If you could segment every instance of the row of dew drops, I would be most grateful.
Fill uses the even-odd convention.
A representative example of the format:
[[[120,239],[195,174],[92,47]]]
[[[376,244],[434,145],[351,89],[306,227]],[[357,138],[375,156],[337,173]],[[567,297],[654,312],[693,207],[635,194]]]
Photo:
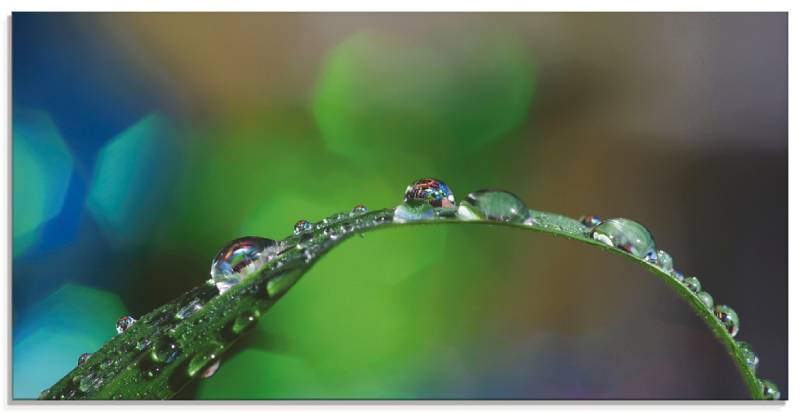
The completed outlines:
[[[547,214],[530,210],[522,200],[512,193],[500,190],[481,190],[470,193],[459,204],[448,186],[439,179],[425,178],[416,181],[407,187],[401,204],[394,208],[393,217],[380,223],[403,223],[439,219],[453,219],[465,221],[497,221],[575,232],[575,221],[554,215],[560,219],[547,219]],[[353,225],[346,223],[337,228],[332,224],[351,218],[365,215],[369,210],[363,205],[357,205],[351,212],[336,214],[317,223],[301,220],[294,225],[293,232],[294,242],[278,242],[266,238],[250,236],[235,239],[222,248],[212,261],[210,283],[222,294],[275,259],[289,248],[305,249],[307,261],[313,256],[311,247],[313,231],[321,229],[323,238],[334,240],[355,231]],[[727,305],[714,305],[714,298],[701,288],[699,278],[688,276],[674,268],[672,258],[667,252],[657,249],[652,235],[645,227],[634,221],[622,218],[604,219],[594,215],[587,215],[579,218],[580,233],[608,246],[620,249],[661,269],[683,284],[720,321],[732,338],[739,333],[740,322],[737,313]],[[188,364],[188,374],[192,377],[209,378],[219,369],[220,360],[216,350],[200,352]],[[170,340],[167,345],[156,345],[151,349],[150,360],[156,363],[170,363],[178,352],[175,342]],[[737,340],[738,349],[751,372],[755,373],[760,360],[748,342]],[[781,399],[778,387],[771,380],[759,379],[764,398],[772,400]],[[202,308],[202,301],[195,299],[177,311],[176,318],[185,319]],[[131,316],[123,316],[116,323],[117,334],[122,334],[137,321]],[[234,329],[246,329],[241,325],[254,323],[255,319],[251,314],[244,322],[234,322]],[[93,354],[84,352],[78,359],[79,366],[86,362]]]

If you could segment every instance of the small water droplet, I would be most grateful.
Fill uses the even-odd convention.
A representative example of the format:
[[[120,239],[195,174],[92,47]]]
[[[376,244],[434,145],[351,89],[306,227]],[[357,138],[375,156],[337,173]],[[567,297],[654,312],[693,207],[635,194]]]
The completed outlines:
[[[300,220],[295,223],[293,230],[294,235],[298,235],[305,232],[311,231],[313,228],[313,224],[307,220]]]
[[[84,353],[80,355],[78,359],[77,365],[80,366],[86,362],[92,355],[92,353]]]
[[[394,215],[394,222],[399,223],[403,223],[415,221],[428,220],[432,219],[436,216],[433,207],[426,203],[416,203],[412,204],[408,203],[403,203],[395,208]]]
[[[247,330],[253,326],[258,318],[258,314],[253,311],[245,311],[236,318],[233,323],[231,327],[231,331],[235,334],[239,334]]]
[[[523,223],[529,216],[529,212],[527,207],[524,202],[512,193],[506,191],[496,190],[479,190],[468,194],[466,198],[460,203],[458,210],[458,216],[463,220],[472,220],[483,219],[497,221]]]
[[[118,319],[116,323],[116,328],[117,334],[121,334],[131,327],[136,321],[136,319],[129,315],[128,316],[124,316]]]
[[[221,364],[221,360],[217,360],[209,366],[205,371],[200,374],[200,378],[203,379],[207,379],[213,376],[219,368]]]
[[[523,222],[524,225],[531,226],[538,225],[541,223],[533,216],[528,216]]]
[[[714,304],[713,298],[710,294],[704,291],[701,291],[696,294],[697,298],[701,301],[706,308],[710,310],[713,309],[713,302]]]
[[[368,212],[368,208],[366,206],[362,204],[357,204],[353,209],[350,216],[354,216],[364,214]]]
[[[151,362],[153,361],[147,362],[143,361],[141,369],[144,375],[144,379],[152,379],[156,377],[163,371],[164,365]]]
[[[279,251],[278,243],[270,239],[258,237],[243,237],[232,241],[222,248],[212,262],[211,271],[211,277],[220,293],[223,293],[260,268],[275,257]]]
[[[593,239],[610,246],[621,249],[637,257],[642,258],[655,255],[655,242],[649,231],[642,225],[632,220],[621,218],[616,218],[608,220],[593,228],[591,233]]]
[[[416,181],[407,187],[404,196],[404,203],[418,204],[421,203],[427,204],[434,208],[454,209],[456,206],[454,195],[447,185],[442,181],[430,178],[424,178]]]
[[[170,338],[166,337],[162,337],[152,348],[150,352],[150,356],[151,360],[157,363],[163,363],[168,364],[174,361],[180,351],[176,342]]]
[[[136,348],[141,351],[145,349],[150,346],[151,341],[148,339],[144,339],[136,343]]]
[[[752,347],[748,342],[742,341],[737,341],[737,345],[739,348],[743,358],[745,362],[751,371],[755,372],[759,363],[759,359]]]
[[[101,375],[93,373],[90,373],[80,378],[78,385],[78,389],[82,392],[86,393],[92,390],[95,390],[101,386],[104,382]]]
[[[603,222],[602,218],[596,215],[584,215],[579,218],[580,223],[589,228],[593,228]]]
[[[348,217],[348,214],[344,213],[337,213],[325,218],[321,221],[316,224],[314,228],[319,229],[329,226],[338,222]]]
[[[656,254],[656,265],[660,267],[660,268],[668,273],[672,272],[673,266],[673,261],[671,256],[667,252],[662,250],[658,250]]]
[[[330,226],[323,229],[323,235],[329,239],[334,240],[338,239],[340,237],[344,234],[341,228],[341,227]]]
[[[300,250],[306,249],[314,244],[315,240],[314,236],[310,233],[303,233],[300,237],[295,247]]]
[[[740,325],[738,316],[736,312],[730,307],[726,305],[717,305],[714,311],[715,315],[724,325],[732,338],[736,336],[739,330]]]
[[[272,278],[267,282],[266,289],[267,293],[270,298],[275,298],[286,291],[287,289],[297,281],[302,273],[300,270],[290,270]],[[310,257],[308,257],[309,261]]]
[[[106,359],[99,365],[100,369],[105,369],[112,365],[114,362],[114,360],[109,358],[110,359]]]
[[[199,298],[195,298],[181,308],[176,312],[175,317],[182,320],[186,319],[198,311],[203,307],[201,300]]]
[[[684,285],[690,290],[695,293],[697,293],[701,291],[701,284],[698,278],[694,277],[688,277],[683,280]]]
[[[207,371],[207,367],[213,366],[209,364],[218,362],[219,350],[220,349],[219,345],[211,345],[195,355],[189,362],[187,368],[187,373],[189,377],[193,377],[201,372]]]
[[[762,379],[761,381],[763,397],[768,400],[779,400],[781,395],[779,390],[776,384],[771,381],[766,379]]]

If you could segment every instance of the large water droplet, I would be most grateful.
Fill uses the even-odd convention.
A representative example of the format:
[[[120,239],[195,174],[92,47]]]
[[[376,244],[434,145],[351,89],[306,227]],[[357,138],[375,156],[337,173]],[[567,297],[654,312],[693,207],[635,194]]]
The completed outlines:
[[[133,325],[137,320],[131,316],[124,316],[119,318],[116,324],[116,330],[119,335],[124,332]]]
[[[697,293],[701,291],[701,284],[698,278],[694,277],[688,277],[683,280],[684,285],[690,290],[695,293]]]
[[[403,223],[415,221],[428,220],[435,218],[435,212],[432,206],[426,203],[403,203],[395,208],[394,213],[394,222],[399,223]]]
[[[751,371],[755,372],[759,363],[759,359],[752,347],[748,342],[742,341],[737,341],[737,345],[739,348],[743,358],[745,362]]]
[[[713,307],[714,301],[712,296],[708,293],[704,291],[701,291],[696,294],[697,298],[701,301],[706,308],[710,310],[714,308]]]
[[[456,205],[454,195],[446,184],[440,180],[429,178],[424,178],[416,181],[407,187],[404,196],[404,203],[408,203],[412,204],[423,203],[427,204],[434,208],[455,209]]]
[[[278,249],[278,243],[270,239],[258,237],[243,237],[232,241],[222,249],[213,260],[211,268],[211,277],[220,293],[223,293],[257,270],[277,255]]]
[[[763,397],[768,400],[779,400],[781,395],[779,390],[776,384],[771,381],[766,379],[762,379],[761,381]]]
[[[77,362],[77,365],[80,366],[86,362],[92,355],[92,353],[84,353],[80,355]]]
[[[715,315],[723,324],[731,336],[731,337],[735,337],[739,330],[739,318],[737,314],[733,309],[726,305],[717,305],[714,311]]]
[[[592,238],[604,244],[624,250],[633,255],[640,258],[647,258],[655,254],[655,242],[652,236],[648,230],[640,224],[632,220],[621,218],[615,218],[606,221],[592,229]]]
[[[527,207],[524,202],[512,193],[506,191],[494,190],[480,190],[468,194],[466,198],[459,204],[458,213],[459,218],[466,220],[484,219],[496,221],[523,223],[529,216],[529,212]]]
[[[300,220],[295,223],[293,230],[294,235],[298,235],[302,233],[307,232],[313,229],[313,224],[307,220]]]

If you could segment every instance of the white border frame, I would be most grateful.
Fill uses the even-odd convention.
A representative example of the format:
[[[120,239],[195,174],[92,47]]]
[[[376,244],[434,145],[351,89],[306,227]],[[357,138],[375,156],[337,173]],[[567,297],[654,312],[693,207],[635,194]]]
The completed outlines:
[[[0,119],[6,144],[0,145],[2,152],[0,170],[0,217],[0,227],[5,233],[0,248],[6,285],[10,284],[11,257],[10,204],[10,134],[11,88],[10,59],[10,17],[12,11],[387,11],[542,11],[635,11],[639,12],[762,11],[789,11],[789,295],[789,319],[796,319],[799,306],[793,303],[793,297],[800,297],[799,283],[791,281],[798,269],[800,226],[798,200],[798,187],[800,168],[793,166],[792,161],[798,159],[794,122],[800,114],[797,104],[798,83],[790,77],[797,72],[798,40],[798,2],[760,0],[697,1],[683,0],[664,1],[602,0],[571,0],[547,1],[495,0],[487,1],[465,0],[457,2],[421,0],[389,1],[380,3],[363,0],[340,0],[335,2],[320,0],[272,0],[265,2],[250,0],[201,1],[155,0],[123,1],[83,0],[66,2],[62,0],[5,0],[0,3],[0,46],[3,50],[0,54],[0,91],[6,97],[0,101]],[[510,408],[528,408],[547,411],[556,409],[583,410],[588,408],[611,411],[650,408],[685,412],[703,409],[724,410],[778,408],[784,403],[726,402],[601,402],[485,402],[472,402],[315,402],[243,403],[173,402],[169,406],[186,410],[199,408],[204,409],[297,410],[319,409],[336,410],[392,409],[397,410],[447,410]],[[0,330],[9,331],[2,338],[0,362],[4,371],[0,375],[3,408],[19,408],[50,407],[54,405],[35,406],[28,403],[10,403],[9,382],[10,352],[10,310],[0,317]],[[104,402],[93,404],[59,404],[59,409],[80,410],[95,406],[107,409],[112,405],[139,410],[166,407],[162,402]],[[800,365],[789,349],[789,383],[795,382]],[[10,308],[10,287],[1,295],[0,307]],[[798,342],[798,328],[789,328],[789,343]]]

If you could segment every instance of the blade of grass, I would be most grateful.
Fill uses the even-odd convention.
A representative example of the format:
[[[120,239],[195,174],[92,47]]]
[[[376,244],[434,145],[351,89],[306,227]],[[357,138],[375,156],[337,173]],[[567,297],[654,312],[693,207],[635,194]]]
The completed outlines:
[[[748,366],[744,354],[721,322],[703,303],[699,298],[678,279],[659,267],[624,251],[594,240],[589,235],[589,230],[576,220],[555,214],[531,210],[530,224],[513,223],[485,220],[464,221],[452,216],[439,216],[431,219],[401,223],[393,220],[394,208],[361,214],[338,214],[322,221],[310,232],[292,235],[281,241],[282,250],[278,257],[222,295],[218,295],[215,286],[209,282],[194,288],[178,298],[148,313],[124,333],[114,337],[87,360],[41,394],[40,399],[169,399],[221,356],[324,254],[349,237],[382,228],[434,224],[468,224],[495,225],[546,233],[592,245],[634,261],[669,285],[703,320],[731,357],[753,399],[764,399],[761,381]]]

